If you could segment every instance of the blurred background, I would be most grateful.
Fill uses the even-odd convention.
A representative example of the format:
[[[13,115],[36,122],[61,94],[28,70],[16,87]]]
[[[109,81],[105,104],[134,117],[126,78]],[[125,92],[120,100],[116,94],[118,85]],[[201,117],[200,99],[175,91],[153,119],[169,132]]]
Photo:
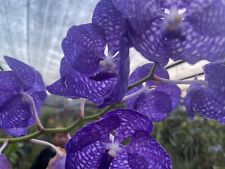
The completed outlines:
[[[154,131],[152,134],[170,154],[173,161],[173,169],[225,169],[225,127],[214,121],[208,121],[197,115],[194,120],[190,120],[184,106],[180,105],[170,116],[167,120],[154,125]],[[69,101],[59,97],[50,97],[55,104],[46,104],[43,110],[41,118],[44,126],[51,127],[65,127],[72,123],[78,115],[79,111],[79,103],[75,101]],[[24,143],[10,144],[4,152],[9,158],[14,169],[29,169],[41,151],[47,147],[40,145],[36,145],[24,142]],[[85,112],[87,116],[98,112],[98,110],[92,103],[88,103],[85,108]],[[40,139],[51,141],[53,136],[50,135],[38,137]],[[70,133],[72,136],[78,130],[79,126]],[[35,129],[31,128],[31,132]],[[4,135],[0,134],[0,138]]]
[[[61,41],[65,36],[68,29],[73,25],[77,25],[91,22],[92,13],[95,6],[99,0],[18,0],[0,0],[0,69],[9,70],[3,59],[4,55],[12,56],[17,58],[34,67],[41,72],[46,84],[50,84],[59,78],[59,67],[60,61],[63,56],[61,48]],[[198,116],[194,120],[190,120],[183,105],[180,105],[171,115],[167,120],[161,123],[155,124],[154,136],[170,153],[172,157],[174,169],[225,169],[225,127],[213,121],[208,121]],[[42,113],[41,119],[46,127],[62,127],[67,126],[75,120],[79,111],[79,100],[74,101],[60,97],[49,95],[45,103]],[[13,165],[13,169],[28,169],[37,155],[44,147],[25,143],[9,144],[5,152]],[[181,61],[176,62],[170,61],[166,67],[170,75],[171,79],[193,79],[197,75],[200,80],[204,78],[202,67],[208,61],[202,61],[194,65],[190,65]],[[131,48],[131,70],[147,62],[137,51]],[[88,103],[85,109],[86,115],[94,114],[99,111],[93,104]],[[52,135],[39,138],[46,140],[51,140]],[[183,96],[188,86],[182,84]],[[0,132],[0,136],[4,138],[4,134]],[[76,133],[76,129],[71,133],[72,134]]]

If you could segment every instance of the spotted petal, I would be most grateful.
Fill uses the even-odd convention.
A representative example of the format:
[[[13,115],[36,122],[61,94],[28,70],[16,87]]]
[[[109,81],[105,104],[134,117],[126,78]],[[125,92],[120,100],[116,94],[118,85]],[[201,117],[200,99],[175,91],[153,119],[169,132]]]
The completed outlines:
[[[122,151],[118,153],[118,154],[112,161],[110,165],[110,168],[108,169],[131,169],[128,163],[127,157],[128,159],[128,154],[126,150],[122,150]]]
[[[132,41],[133,45],[137,51],[138,51],[146,58],[151,61],[152,61],[156,62],[162,66],[165,66],[168,62],[169,58],[167,53],[165,49],[167,49],[167,46],[165,46],[164,39],[162,31],[162,21],[159,19],[147,25],[146,24],[142,22],[138,23],[134,22],[132,25],[132,29],[130,37]]]
[[[8,92],[19,92],[21,90],[22,86],[20,85],[20,81],[17,77],[13,71],[1,71],[0,74],[0,89],[3,93],[3,91]]]
[[[126,138],[133,135],[132,134],[139,130],[143,130],[149,132],[151,132],[153,128],[151,121],[147,118],[147,116],[141,114],[133,110],[125,109],[117,109],[106,114],[103,118],[109,119],[113,117],[118,117],[120,121],[120,123],[119,121],[120,126],[114,130],[116,134],[116,139],[121,141],[125,138]]]
[[[210,63],[204,66],[205,78],[205,79],[208,83],[209,88],[210,88],[216,91],[221,93],[221,95],[225,95],[225,60],[223,59],[224,60],[219,60],[215,62]]]
[[[224,58],[225,48],[225,37],[223,36],[214,36],[216,37],[206,36],[202,35],[195,31],[193,27],[189,24],[188,23],[184,23],[184,27],[183,36],[185,37],[185,41],[181,41],[178,39],[171,41],[170,42],[168,54],[170,55],[172,59],[177,60],[184,60],[192,64],[196,63],[198,61],[203,60],[214,61],[218,59]]]
[[[112,0],[112,1],[116,8],[118,10],[126,17],[130,19],[140,20],[144,20],[147,22],[152,20],[156,18],[157,16],[157,14],[160,9],[160,5],[158,2],[158,0]]]
[[[138,132],[133,135],[131,144],[127,147],[128,157],[127,155],[127,160],[129,165],[131,169],[137,168],[150,169],[172,169],[172,162],[168,154],[160,144],[146,132]]]
[[[150,72],[152,68],[153,64],[154,63],[150,63],[146,64],[137,68],[130,76],[129,80],[129,84],[132,84],[142,79],[148,75],[149,75]],[[141,102],[141,98],[140,101],[139,98],[141,94],[138,95],[133,97],[127,100],[126,103],[130,109],[132,109],[137,110],[136,105],[138,100]],[[158,66],[155,71],[155,75],[156,75],[163,78],[169,78],[169,74],[168,73],[163,67],[159,66]],[[127,95],[129,95],[135,92],[136,92],[142,88],[142,85],[141,85],[132,89],[127,92]],[[158,86],[159,85],[158,83],[151,80],[150,80],[146,83],[149,87],[154,85]],[[166,94],[169,94],[174,93],[171,91],[171,93],[169,92],[170,88],[167,85],[165,90],[161,87],[159,87],[159,91],[161,90],[166,92]],[[168,97],[167,95],[166,98]]]
[[[138,131],[140,132],[137,132],[133,135],[131,144],[128,145],[123,151],[118,154],[111,164],[110,169],[134,169],[138,168],[143,169],[172,169],[172,163],[170,158],[168,154],[162,147],[159,143],[158,143],[150,136],[146,133],[142,131]]]
[[[25,86],[24,86],[26,90],[32,88],[33,91],[45,91],[45,86],[42,78],[39,72],[38,73],[35,69],[28,65],[14,58],[13,58],[6,56],[4,58],[9,66],[13,71],[18,78],[23,82]]]
[[[97,81],[93,80],[86,76],[83,76],[78,72],[71,68],[70,67],[70,66],[65,59],[64,57],[61,62],[61,67],[62,67],[61,71],[61,75],[64,75],[61,79],[57,81],[53,84],[47,87],[48,91],[54,94],[60,95],[71,98],[86,98],[98,104],[102,104],[104,99],[108,94],[115,83],[115,79],[113,78],[103,81]]]
[[[56,95],[63,96],[67,98],[75,99],[80,98],[73,92],[75,91],[73,86],[69,86],[69,87],[65,85],[64,80],[58,79],[60,80],[58,80],[52,84],[48,86],[47,85],[47,90],[51,93]]]
[[[23,102],[22,99],[23,96],[21,95],[17,95],[9,102],[3,106],[1,107],[0,120],[0,128],[8,129],[16,127],[20,128],[24,128],[28,126],[28,122],[31,117],[32,119],[32,113],[30,109],[29,105],[27,102]]]
[[[91,24],[85,24],[78,26],[74,26],[70,28],[67,34],[62,43],[62,48],[65,56],[68,61],[73,68],[77,71],[84,74],[91,75],[97,72],[99,68],[99,63],[104,57],[104,49],[106,45],[104,34],[100,29],[99,27],[95,25],[90,23]],[[88,70],[87,68],[88,65]]]
[[[172,109],[176,108],[180,102],[181,91],[179,87],[177,85],[171,84],[161,84],[157,85],[155,90],[153,91],[159,91],[164,93],[168,95],[169,96],[172,103]]]
[[[224,36],[225,34],[225,4],[223,0],[208,0],[204,1],[194,0],[195,1],[191,2],[187,9],[187,15],[186,20],[193,26],[195,30],[201,34],[208,36],[217,36],[219,35]]]
[[[112,3],[112,0],[101,0],[96,6],[95,10],[94,10],[92,22],[97,25],[101,27],[104,31],[106,36],[106,40],[109,47],[110,52],[113,54],[119,50],[120,48],[120,44],[122,40],[122,36],[126,33],[127,25],[126,26],[126,21],[121,14],[117,11]]]
[[[7,91],[8,92],[4,91],[1,91],[0,96],[0,107],[1,107],[6,103],[11,100],[14,96],[14,94],[10,93]]]
[[[172,104],[171,99],[169,95],[163,92],[157,91],[150,91],[147,93],[141,94],[133,103],[133,105],[128,105],[128,108],[132,108],[137,111],[147,116],[152,120],[150,121],[156,122],[164,120],[169,114],[172,110]]]
[[[0,107],[4,105],[4,104],[12,99],[22,88],[20,80],[17,77],[14,72],[10,71],[1,71],[0,74]]]
[[[135,131],[142,130],[148,132],[152,131],[152,125],[150,121],[147,117],[136,112],[131,110],[125,109],[117,109],[119,110],[112,111],[106,114],[103,118],[96,122],[91,123],[87,125],[78,132],[68,143],[66,147],[67,152],[66,163],[66,169],[80,168],[93,169],[104,168],[108,168],[110,164],[112,159],[105,157],[110,157],[107,154],[107,144],[111,142],[109,138],[110,133],[115,133],[115,139],[121,141],[125,138],[132,135]]]
[[[120,125],[119,118],[114,116],[114,117],[109,118],[105,118],[101,120],[87,125],[83,128],[67,143],[66,148],[67,152],[66,161],[66,169],[80,168],[93,169],[97,169],[101,164],[101,160],[104,156],[104,153],[106,149],[106,144],[110,141],[109,138],[109,134],[116,128]]]
[[[204,67],[205,74],[205,78],[208,82],[208,86],[192,84],[188,91],[185,101],[187,109],[191,111],[192,113],[194,112],[198,112],[202,114],[205,118],[218,120],[218,121],[223,123],[225,115],[225,101],[224,103],[225,95],[225,80],[224,82],[225,74],[225,64],[224,66],[225,61],[223,60],[218,60],[218,61],[210,63],[205,66]]]
[[[204,117],[208,119],[212,119],[219,120],[225,117],[225,106],[224,101],[225,97],[219,93],[216,92],[210,89],[206,89],[202,88],[197,91],[196,91],[194,96],[192,96],[192,109],[196,112],[197,112],[201,113]]]

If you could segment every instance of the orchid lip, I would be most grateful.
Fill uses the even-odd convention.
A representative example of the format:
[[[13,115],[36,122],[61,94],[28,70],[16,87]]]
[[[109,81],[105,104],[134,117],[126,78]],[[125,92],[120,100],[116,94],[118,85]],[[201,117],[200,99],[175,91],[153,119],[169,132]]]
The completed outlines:
[[[101,66],[103,70],[108,72],[111,73],[115,73],[116,71],[117,66],[116,65],[114,59],[118,54],[120,52],[116,52],[113,56],[109,50],[108,45],[106,45],[104,53],[105,54],[105,58],[99,62],[100,68]]]

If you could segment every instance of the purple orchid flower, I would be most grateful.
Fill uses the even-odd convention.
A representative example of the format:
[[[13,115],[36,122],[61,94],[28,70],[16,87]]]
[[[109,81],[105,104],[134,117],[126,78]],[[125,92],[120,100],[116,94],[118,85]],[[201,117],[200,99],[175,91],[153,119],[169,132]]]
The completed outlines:
[[[224,103],[225,97],[225,60],[218,60],[220,61],[213,62],[208,64],[204,66],[205,78],[206,84],[191,84],[190,88],[188,89],[187,94],[184,101],[187,109],[190,114],[190,115],[193,119],[195,112],[199,112],[202,116],[208,119],[214,119],[220,122],[221,123],[225,123],[225,101]]]
[[[61,62],[61,66],[60,71],[61,79],[57,81],[51,85],[47,88],[51,93],[71,98],[86,98],[94,102],[103,107],[107,105],[115,103],[120,101],[125,94],[127,89],[128,84],[129,68],[129,43],[126,37],[124,36],[121,42],[119,50],[113,56],[110,50],[106,51],[108,53],[104,54],[107,45],[105,40],[100,28],[93,24],[84,24],[86,25],[76,26],[72,27],[68,32],[67,37],[63,40],[62,45],[63,50],[65,55]]]
[[[16,136],[25,135],[28,127],[34,124],[34,115],[36,111],[38,117],[39,113],[40,115],[40,110],[47,95],[45,91],[45,86],[42,78],[40,74],[36,70],[22,62],[16,59],[9,57],[5,56],[4,58],[9,66],[13,70],[9,71],[4,71],[0,72],[0,77],[1,81],[0,86],[0,127],[10,134]]]
[[[101,0],[97,6],[93,15],[93,23],[97,24],[105,31],[106,39],[111,39],[113,44],[120,41],[121,37],[120,33],[127,32],[132,45],[138,51],[145,57],[150,60],[158,63],[163,66],[168,62],[169,58],[176,60],[184,60],[192,64],[204,59],[211,61],[222,58],[225,52],[225,40],[224,35],[225,19],[225,4],[223,0],[208,0],[204,1],[196,0],[191,1],[187,0],[183,1],[147,0]]]
[[[66,161],[66,169],[76,169],[80,168],[91,169],[132,169],[136,168],[155,169],[171,169],[172,167],[171,161],[169,156],[166,151],[162,148],[160,144],[155,141],[149,134],[152,130],[152,125],[151,121],[147,117],[132,110],[126,109],[118,109],[120,110],[115,110],[108,113],[101,119],[98,121],[87,125],[78,132],[67,144],[66,148],[67,152]]]
[[[140,113],[147,115],[151,120],[151,121],[156,122],[164,120],[168,116],[170,112],[175,109],[180,102],[181,91],[177,85],[173,84],[169,84],[156,82],[152,80],[150,80],[146,82],[145,87],[144,85],[140,85],[128,92],[126,97],[124,98],[127,105],[129,109],[132,109],[137,111]],[[139,67],[132,73],[130,77],[129,82],[131,84],[145,77],[149,74],[151,69],[153,65],[154,64],[150,63]],[[169,79],[169,75],[165,69],[159,66],[156,70],[155,75],[164,78]]]
[[[11,169],[11,167],[10,163],[4,154],[0,154],[0,163],[1,169]]]

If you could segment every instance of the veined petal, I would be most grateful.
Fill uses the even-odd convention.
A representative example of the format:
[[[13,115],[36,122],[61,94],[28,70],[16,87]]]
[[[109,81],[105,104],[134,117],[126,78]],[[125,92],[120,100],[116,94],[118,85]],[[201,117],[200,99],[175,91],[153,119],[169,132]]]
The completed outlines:
[[[169,114],[172,110],[172,104],[171,99],[169,95],[163,92],[157,91],[150,91],[147,93],[141,94],[133,103],[133,109],[149,117],[151,121],[156,122],[164,120]],[[130,108],[129,106],[128,108]]]
[[[120,122],[118,123],[120,124],[118,128],[114,129],[114,131],[116,135],[116,139],[120,141],[130,136],[132,136],[132,134],[139,130],[142,130],[150,133],[152,131],[153,127],[151,122],[147,116],[141,114],[136,111],[128,109],[118,109],[107,113],[103,118],[109,119],[113,117],[115,117],[119,118]]]
[[[109,134],[116,128],[120,125],[119,118],[114,116],[115,117],[100,119],[102,120],[92,123],[91,123],[82,128],[67,144],[66,147],[67,152],[66,161],[66,169],[84,168],[87,169],[97,169],[101,165],[101,161],[107,148],[106,144],[110,142],[109,138]]]
[[[221,95],[212,90],[203,88],[198,90],[192,99],[192,106],[194,111],[197,112],[201,113],[205,118],[218,120],[224,117],[225,115],[225,108],[224,99],[225,99],[224,95]]]
[[[123,152],[118,153],[118,155],[113,159],[109,169],[133,169],[129,166],[128,161],[128,152],[125,150],[121,151]]]
[[[86,98],[98,104],[102,104],[103,100],[104,100],[105,96],[107,96],[110,91],[115,84],[116,79],[115,78],[111,78],[107,80],[101,81],[96,81],[86,76],[82,75],[78,72],[71,68],[67,61],[66,61],[64,57],[61,62],[61,70],[60,68],[61,75],[61,79],[56,82],[53,84],[47,87],[48,91],[54,94],[60,95],[71,98]]]
[[[152,125],[150,120],[145,116],[134,111],[126,109],[119,109],[107,113],[103,118],[96,122],[91,123],[82,128],[68,143],[66,147],[67,152],[66,163],[66,169],[71,169],[80,168],[91,169],[108,168],[110,165],[114,157],[110,156],[108,153],[108,144],[112,142],[109,138],[110,134],[113,134],[117,141],[119,142],[128,137],[133,135],[135,132],[140,130],[145,131],[149,133],[152,129]]]
[[[208,87],[220,93],[220,94],[225,96],[225,60],[223,59],[224,60],[219,60],[215,62],[210,63],[206,65],[203,67],[205,74],[205,79],[208,83]]]
[[[166,51],[167,46],[165,46],[163,33],[162,26],[162,20],[158,19],[153,22],[146,25],[143,21],[131,23],[133,31],[130,32],[130,37],[132,41],[133,45],[137,51],[138,51],[146,58],[151,61],[152,61],[156,62],[162,66],[164,66],[168,63],[169,59],[169,57]]]
[[[138,132],[133,135],[131,144],[127,146],[128,158],[127,156],[128,163],[131,169],[137,168],[144,169],[172,169],[172,162],[168,154],[164,148],[153,138],[146,132],[141,131],[139,132]]]
[[[32,88],[33,91],[41,91],[45,90],[45,86],[42,78],[40,74],[40,73],[30,66],[14,58],[13,58],[6,56],[4,58],[7,63],[12,70],[19,79],[23,82],[26,91]]]
[[[159,13],[160,8],[160,4],[158,0],[112,0],[113,3],[116,9],[120,11],[124,16],[130,19],[143,20],[144,20],[147,22],[148,22],[156,18],[158,13]]]
[[[99,27],[91,23],[89,24],[85,24],[78,26],[74,26],[70,28],[67,34],[62,43],[62,47],[65,57],[68,61],[68,62],[73,68],[74,69],[82,74],[91,75],[95,74],[99,69],[99,63],[104,57],[104,49],[106,45],[104,34],[100,29]],[[88,65],[88,70],[87,68]]]
[[[73,26],[68,30],[67,35],[63,40],[62,44],[62,48],[65,56],[67,57],[71,57],[71,59],[74,55],[75,57],[76,51],[73,50],[80,46],[81,44],[81,47],[85,48],[95,53],[100,52],[104,52],[104,49],[106,44],[104,36],[104,32],[102,32],[100,28],[97,25],[90,23],[86,24],[84,24],[77,26]]]
[[[58,80],[52,84],[48,86],[47,85],[47,90],[51,93],[56,95],[63,96],[68,98],[75,99],[79,98],[78,95],[77,97],[75,93],[74,95],[74,87],[69,86],[69,87],[65,85],[64,80],[60,79]]]
[[[21,83],[19,79],[17,77],[13,71],[1,71],[0,74],[0,89],[3,93],[4,91],[7,92],[11,92],[9,93],[15,92],[15,93],[20,91],[22,88],[23,87],[19,84]]]
[[[92,169],[98,169],[99,166],[102,158],[104,154],[105,148],[106,147],[105,144],[99,141],[97,141],[92,143],[91,143],[79,151],[71,152],[68,148],[67,151],[66,162],[65,169],[75,169],[79,168]]]
[[[24,128],[29,126],[28,121],[33,117],[32,114],[30,107],[28,103],[22,100],[23,95],[17,95],[9,102],[5,104],[1,107],[0,118],[0,128],[8,129],[16,127],[20,128]]]
[[[177,60],[184,60],[191,64],[193,64],[201,60],[216,61],[214,60],[220,59],[224,57],[225,49],[225,37],[221,36],[219,36],[213,37],[205,35],[207,36],[202,35],[195,31],[193,27],[190,24],[186,23],[182,23],[184,24],[184,28],[182,33],[185,38],[186,39],[182,41],[178,39],[171,41],[170,40],[168,55],[170,55],[172,59]]]
[[[207,86],[192,84],[189,89],[188,88],[186,99],[185,97],[185,102],[187,110],[193,115],[194,112],[198,112],[204,116],[205,118],[218,120],[219,122],[224,123],[225,113],[225,101],[224,103],[225,95],[225,79],[224,81],[225,75],[225,69],[224,60],[219,60],[208,64],[204,66],[205,78],[205,79],[208,83],[208,85]]]
[[[150,72],[152,68],[153,64],[154,63],[149,63],[139,67],[130,75],[129,82],[130,85],[142,79],[148,75],[149,75]],[[169,74],[168,73],[163,67],[159,66],[158,66],[155,71],[155,75],[156,75],[160,77],[168,79],[169,78]],[[137,110],[136,107],[137,101],[138,101],[141,94],[139,95],[134,97],[127,100],[126,102],[127,106],[131,109]],[[141,85],[134,88],[127,92],[127,95],[131,94],[141,89],[143,85]],[[146,82],[147,86],[149,86],[149,87],[154,85],[158,86],[161,85],[151,80],[150,80]],[[159,90],[166,91],[168,90],[167,94],[169,93],[169,89],[167,85],[165,89],[162,88],[164,87],[159,87],[158,91]],[[167,96],[166,97],[167,99]]]
[[[162,92],[166,94],[170,97],[172,104],[172,109],[175,109],[178,105],[180,103],[181,91],[179,87],[177,85],[173,84],[166,84],[162,83],[162,84],[157,85],[154,91],[158,91]]]
[[[187,15],[186,19],[194,28],[198,33],[208,36],[219,36],[217,35],[224,36],[225,34],[225,4],[223,0],[209,0],[203,1],[195,0],[191,2],[187,8]]]
[[[0,108],[14,97],[15,95],[7,91],[0,91],[1,92],[0,95]]]
[[[109,49],[112,54],[112,55],[120,49],[120,44],[122,40],[123,36],[126,32],[127,30],[127,26],[126,21],[121,14],[117,11],[112,3],[112,0],[101,0],[96,6],[96,7],[93,14],[92,22],[97,25],[100,26],[105,33],[106,37],[106,40],[109,47]]]

